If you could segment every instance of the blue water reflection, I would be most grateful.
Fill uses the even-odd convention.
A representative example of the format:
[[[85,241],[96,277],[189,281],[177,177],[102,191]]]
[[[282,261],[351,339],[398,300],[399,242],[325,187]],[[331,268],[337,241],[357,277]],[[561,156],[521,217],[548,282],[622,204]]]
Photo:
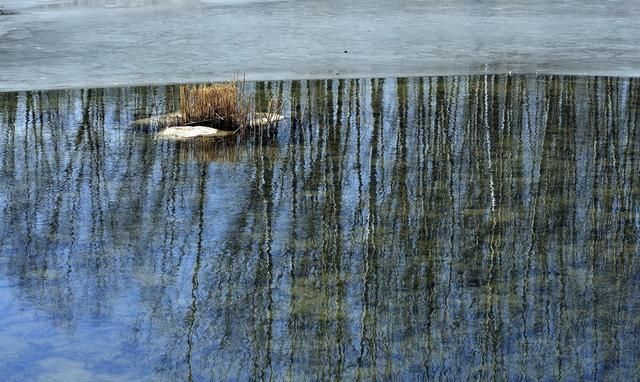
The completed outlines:
[[[251,84],[258,106],[275,97],[285,102],[285,120],[276,131],[255,132],[225,143],[179,144],[153,139],[158,126],[136,126],[134,120],[175,110],[178,93],[175,87],[120,88],[0,94],[0,376],[2,380],[346,380],[557,380],[636,380],[640,375],[640,265],[638,261],[640,220],[640,79],[510,76],[473,76],[396,79],[276,82]]]

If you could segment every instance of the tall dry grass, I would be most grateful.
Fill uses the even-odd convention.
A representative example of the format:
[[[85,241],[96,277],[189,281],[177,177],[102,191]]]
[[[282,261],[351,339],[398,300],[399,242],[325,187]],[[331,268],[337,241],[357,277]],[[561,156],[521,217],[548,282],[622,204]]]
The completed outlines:
[[[257,112],[252,97],[245,97],[245,91],[244,80],[235,80],[217,84],[199,85],[186,85],[180,86],[179,111],[181,122],[187,125],[204,125],[235,132],[241,132],[248,127],[262,127],[275,125],[279,120],[282,109],[281,101],[270,100],[267,109],[263,112]]]
[[[180,102],[179,100],[180,114],[184,123],[188,124],[193,123],[205,123],[214,126],[234,130],[246,126],[249,116],[249,108],[244,99],[244,81],[234,80],[218,84],[200,85],[184,85],[180,87]]]

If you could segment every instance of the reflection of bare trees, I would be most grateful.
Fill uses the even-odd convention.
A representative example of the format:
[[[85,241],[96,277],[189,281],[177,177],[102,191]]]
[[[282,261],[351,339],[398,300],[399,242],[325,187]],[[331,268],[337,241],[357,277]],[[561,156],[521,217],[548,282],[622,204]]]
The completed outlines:
[[[277,82],[255,84],[257,106],[279,97],[285,101],[288,122],[275,134],[255,134],[227,144],[180,145],[153,141],[151,132],[129,126],[133,119],[173,110],[176,95],[174,87],[21,93],[0,95],[1,205],[2,253],[6,276],[16,280],[21,298],[49,313],[57,323],[72,325],[88,315],[100,318],[125,305],[131,312],[129,340],[161,378],[207,380],[447,378],[464,379],[600,379],[613,376],[630,377],[637,373],[638,287],[638,206],[640,82],[634,79],[500,76],[430,78]]]

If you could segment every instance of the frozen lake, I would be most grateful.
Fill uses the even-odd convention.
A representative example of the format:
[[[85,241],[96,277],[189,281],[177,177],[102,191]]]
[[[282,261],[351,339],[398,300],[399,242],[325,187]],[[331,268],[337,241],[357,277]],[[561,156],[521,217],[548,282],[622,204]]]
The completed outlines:
[[[237,73],[245,73],[248,80],[436,75],[493,72],[611,75],[633,77],[640,75],[640,8],[633,0],[541,2],[531,4],[527,1],[450,1],[418,0],[398,1],[324,0],[320,1],[176,0],[138,0],[12,1],[0,1],[0,91],[13,90],[209,81],[227,79]]]

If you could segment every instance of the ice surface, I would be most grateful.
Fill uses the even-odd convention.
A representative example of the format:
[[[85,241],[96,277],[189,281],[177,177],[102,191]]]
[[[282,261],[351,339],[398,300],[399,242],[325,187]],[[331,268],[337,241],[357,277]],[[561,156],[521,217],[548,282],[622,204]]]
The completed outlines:
[[[32,89],[210,81],[228,79],[236,73],[245,73],[248,80],[459,74],[490,72],[584,74],[640,76],[640,8],[635,0],[539,2],[459,0],[455,1],[415,0],[398,1],[326,0],[132,0],[66,0],[44,1],[28,0],[1,2],[3,11],[15,11],[14,15],[0,15],[0,90]]]

